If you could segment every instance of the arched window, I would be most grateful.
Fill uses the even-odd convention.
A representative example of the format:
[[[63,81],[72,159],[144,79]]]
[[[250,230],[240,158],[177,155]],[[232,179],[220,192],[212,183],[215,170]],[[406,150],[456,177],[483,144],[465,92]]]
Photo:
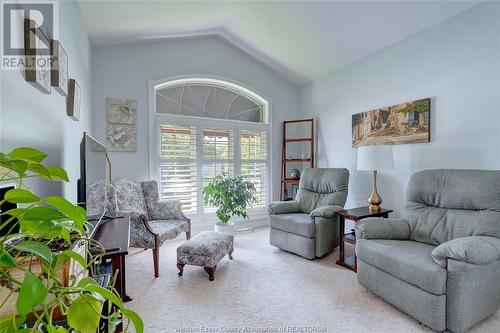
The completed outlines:
[[[169,81],[154,85],[154,111],[159,155],[159,159],[155,167],[159,177],[162,199],[180,199],[186,214],[211,215],[215,208],[202,205],[202,189],[210,179],[223,172],[233,175],[244,175],[255,184],[258,190],[259,206],[264,209],[268,201],[269,193],[269,140],[268,113],[269,103],[259,95],[245,87],[221,80],[193,78]]]
[[[243,121],[259,123],[267,123],[267,102],[258,96],[243,89],[239,86],[218,80],[211,80],[191,79],[189,80],[180,80],[174,81],[158,86],[156,90],[156,112],[162,114],[176,115],[198,117],[214,119]]]

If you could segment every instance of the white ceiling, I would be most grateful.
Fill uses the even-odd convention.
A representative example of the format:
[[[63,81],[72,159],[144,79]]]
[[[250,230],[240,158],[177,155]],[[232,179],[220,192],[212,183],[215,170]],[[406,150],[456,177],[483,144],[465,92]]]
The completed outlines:
[[[190,37],[200,35],[218,35],[238,46],[297,84],[301,85],[355,61],[398,41],[447,19],[476,5],[482,1],[270,1],[134,1],[79,1],[92,44],[97,45],[122,44],[148,40]]]

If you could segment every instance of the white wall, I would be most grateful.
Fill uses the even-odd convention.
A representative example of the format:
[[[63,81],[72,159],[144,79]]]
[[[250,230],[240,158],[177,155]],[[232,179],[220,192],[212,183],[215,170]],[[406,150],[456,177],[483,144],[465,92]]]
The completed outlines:
[[[356,172],[356,149],[351,147],[351,118],[353,114],[420,98],[431,97],[431,143],[394,146],[395,170],[381,173],[379,180],[379,189],[386,207],[400,209],[404,202],[406,186],[411,174],[418,170],[432,168],[457,168],[500,169],[500,2],[483,4],[382,50],[313,82],[301,89],[301,109],[305,115],[314,115],[318,121],[318,166],[347,167],[351,173],[348,203],[349,207],[365,205],[370,192],[370,172]]]
[[[113,177],[127,177],[139,180],[149,179],[148,89],[148,80],[158,80],[178,76],[219,77],[238,82],[271,100],[273,163],[273,197],[277,199],[279,191],[279,177],[281,137],[281,120],[296,118],[299,114],[298,101],[299,92],[297,87],[281,77],[262,64],[242,52],[238,49],[215,37],[198,38],[126,45],[97,47],[93,49],[93,116],[94,133],[99,140],[104,141],[106,137],[106,97],[123,97],[137,100],[138,105],[137,136],[137,152],[111,152]]]
[[[22,72],[3,70],[1,74],[1,95],[0,138],[2,151],[8,151],[15,147],[22,146],[30,146],[43,150],[48,153],[47,163],[64,167],[67,171],[70,179],[70,183],[53,183],[41,181],[32,184],[34,190],[42,195],[65,195],[68,199],[76,201],[76,181],[79,176],[79,145],[83,131],[90,132],[91,124],[90,104],[91,100],[90,75],[90,45],[86,28],[81,17],[80,10],[77,2],[59,2],[59,34],[61,43],[68,54],[69,70],[70,77],[76,79],[82,89],[81,116],[79,123],[72,120],[66,115],[66,99],[53,89],[51,95],[44,95],[24,80]]]

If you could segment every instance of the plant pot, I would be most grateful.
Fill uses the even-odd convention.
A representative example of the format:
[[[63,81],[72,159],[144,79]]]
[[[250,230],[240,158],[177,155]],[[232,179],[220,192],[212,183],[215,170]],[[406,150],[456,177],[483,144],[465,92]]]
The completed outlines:
[[[223,223],[219,221],[215,223],[215,231],[227,234],[234,236],[234,223],[230,222],[226,223]]]
[[[69,286],[72,283],[76,283],[75,284],[88,274],[87,273],[86,269],[73,259],[70,258],[59,268],[58,273],[59,278],[65,286]],[[12,291],[8,288],[0,286],[0,303],[2,306],[0,309],[0,319],[11,316],[16,306],[18,295],[17,291],[10,295]],[[28,269],[31,265],[31,272],[36,275],[43,271],[38,257],[31,261],[29,257],[25,257],[20,264],[24,269]],[[71,249],[86,258],[87,241],[81,240],[74,243]],[[13,268],[10,272],[11,276],[16,279],[21,281],[24,277],[25,272],[17,268]],[[76,278],[76,282],[72,282],[72,278]],[[50,301],[51,297],[49,294],[48,298]],[[42,282],[46,283],[45,278]],[[35,309],[40,311],[40,308]]]

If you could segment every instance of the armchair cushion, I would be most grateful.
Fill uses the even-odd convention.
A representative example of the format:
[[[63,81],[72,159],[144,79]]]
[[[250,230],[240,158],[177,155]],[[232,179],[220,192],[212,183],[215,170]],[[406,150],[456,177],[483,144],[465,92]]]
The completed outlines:
[[[366,218],[359,221],[356,225],[356,235],[358,238],[369,239],[385,239],[404,240],[408,240],[410,235],[410,230],[408,222],[406,220],[398,218]]]
[[[431,245],[407,240],[367,239],[362,239],[356,242],[356,252],[358,259],[365,263],[369,264],[407,283],[418,287],[434,295],[442,295],[446,293],[447,270],[437,264],[432,260],[431,253],[435,247]]]
[[[187,221],[181,220],[152,220],[147,222],[155,234],[157,234],[159,239],[159,245],[163,244],[164,241],[176,238],[180,234],[189,230],[189,225]],[[131,226],[132,230],[131,235],[131,246],[145,248],[154,248],[155,244],[154,241],[154,237],[144,226],[142,220],[138,219]]]
[[[269,214],[272,215],[279,214],[298,213],[299,211],[299,205],[297,201],[277,201],[269,204]]]
[[[326,205],[317,208],[313,210],[310,214],[311,218],[319,217],[328,218],[328,219],[332,218],[336,216],[336,212],[343,209],[344,208],[336,205]]]
[[[482,265],[490,263],[494,261],[500,260],[500,239],[495,237],[483,236],[469,236],[467,237],[457,238],[443,243],[435,248],[432,252],[432,257],[436,263],[443,267],[447,268],[447,260],[451,259],[477,265]]]
[[[182,205],[180,201],[174,200],[167,201],[160,201],[148,202],[147,206],[149,218],[152,220],[184,220],[185,218],[182,212]]]
[[[340,168],[310,168],[303,171],[299,183],[296,199],[299,203],[300,207],[300,212],[309,214],[318,207],[328,205],[333,205],[344,206],[347,197],[349,173],[348,169]]]
[[[156,181],[152,180],[148,181],[141,182],[142,189],[145,200],[147,203],[159,201],[158,185]]]
[[[113,186],[116,200],[117,211],[132,212],[136,212],[144,214],[147,214],[147,209],[141,184],[132,180],[124,178],[117,178],[112,181]]]
[[[166,240],[175,238],[183,232],[189,231],[189,225],[187,221],[181,220],[153,220],[149,221],[150,225],[154,232],[158,234],[160,241],[160,245]]]
[[[275,229],[309,238],[313,238],[315,235],[315,227],[314,223],[309,214],[297,213],[293,213],[289,214],[270,215],[270,227]]]

